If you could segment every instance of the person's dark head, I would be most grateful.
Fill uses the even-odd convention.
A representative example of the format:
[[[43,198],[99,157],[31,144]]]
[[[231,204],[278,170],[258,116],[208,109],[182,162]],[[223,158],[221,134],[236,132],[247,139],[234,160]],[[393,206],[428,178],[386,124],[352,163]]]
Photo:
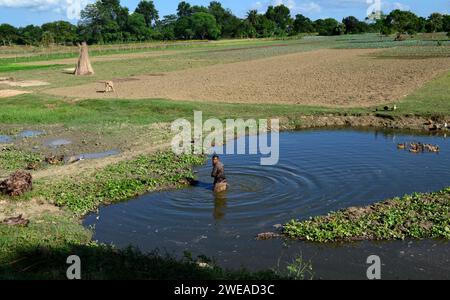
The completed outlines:
[[[216,154],[215,153],[212,157],[212,161],[213,165],[214,165],[218,163],[220,159],[218,155]]]

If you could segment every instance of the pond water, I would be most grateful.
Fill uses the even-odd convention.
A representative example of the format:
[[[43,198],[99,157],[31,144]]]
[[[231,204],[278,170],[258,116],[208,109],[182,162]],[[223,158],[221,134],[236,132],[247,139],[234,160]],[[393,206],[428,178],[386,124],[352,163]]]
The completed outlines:
[[[12,141],[12,138],[8,136],[4,135],[0,135],[0,143],[8,143]]]
[[[260,157],[256,155],[223,155],[221,159],[225,166],[230,188],[224,195],[217,197],[211,192],[210,164],[197,168],[199,184],[181,190],[150,193],[130,201],[100,208],[99,213],[87,216],[84,222],[85,226],[95,226],[95,240],[122,247],[132,244],[144,251],[158,249],[180,256],[187,250],[195,256],[201,254],[214,258],[219,265],[228,268],[245,267],[252,270],[275,268],[279,265],[282,269],[297,256],[302,255],[303,259],[312,261],[316,278],[348,278],[365,279],[367,266],[366,260],[369,255],[376,254],[382,258],[384,278],[450,278],[450,243],[435,241],[401,241],[377,243],[368,242],[334,245],[324,245],[279,239],[267,241],[256,241],[255,236],[260,232],[274,231],[274,225],[284,223],[292,219],[304,219],[351,206],[363,206],[388,198],[414,192],[426,192],[435,191],[450,185],[450,140],[442,137],[414,136],[399,133],[347,130],[336,129],[280,133],[280,162],[275,166],[260,166]],[[436,144],[441,147],[441,152],[415,154],[397,149],[396,144],[413,141]]]
[[[19,137],[24,138],[32,138],[40,136],[45,134],[45,132],[44,131],[36,130],[24,130],[18,134]]]
[[[52,148],[58,148],[58,147],[72,144],[73,143],[69,140],[63,139],[51,139],[53,140],[48,140],[44,142],[44,146]]]
[[[28,138],[32,138],[37,137],[41,135],[45,134],[45,132],[37,130],[23,130],[14,137],[15,136],[4,135],[0,135],[0,143],[10,143],[14,141],[15,139]]]
[[[117,150],[107,150],[109,151],[94,153],[86,153],[75,156],[76,160],[80,160],[99,159],[117,155],[121,152]]]

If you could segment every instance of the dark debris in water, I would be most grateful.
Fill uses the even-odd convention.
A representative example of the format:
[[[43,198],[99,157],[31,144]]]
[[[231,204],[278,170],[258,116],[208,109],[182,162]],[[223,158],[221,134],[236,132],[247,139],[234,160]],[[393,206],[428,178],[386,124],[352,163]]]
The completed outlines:
[[[281,234],[273,232],[264,232],[266,233],[261,233],[256,236],[256,240],[268,240],[280,237],[282,236]]]

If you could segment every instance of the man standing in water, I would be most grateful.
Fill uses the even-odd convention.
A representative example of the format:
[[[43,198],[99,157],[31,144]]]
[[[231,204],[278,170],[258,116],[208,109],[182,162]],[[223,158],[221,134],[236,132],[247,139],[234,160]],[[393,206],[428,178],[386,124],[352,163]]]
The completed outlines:
[[[212,158],[212,162],[213,168],[211,175],[211,177],[214,177],[214,192],[218,193],[222,192],[226,190],[228,186],[226,178],[224,172],[224,165],[221,163],[218,155],[214,154]]]

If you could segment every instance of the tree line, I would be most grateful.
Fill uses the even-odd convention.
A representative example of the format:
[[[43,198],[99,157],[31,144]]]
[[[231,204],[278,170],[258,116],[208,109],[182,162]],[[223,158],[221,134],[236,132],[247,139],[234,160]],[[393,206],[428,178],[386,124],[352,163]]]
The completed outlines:
[[[283,5],[269,6],[264,14],[251,9],[243,19],[234,15],[230,9],[225,9],[219,1],[213,1],[207,6],[192,5],[184,1],[179,3],[176,14],[161,17],[152,0],[141,0],[134,12],[130,13],[129,9],[121,5],[119,0],[99,0],[86,6],[81,13],[81,18],[77,25],[64,21],[46,23],[41,26],[30,25],[18,28],[8,24],[0,24],[0,45],[48,45],[53,44],[72,45],[82,41],[86,41],[91,44],[99,44],[159,40],[176,40],[207,39],[214,40],[222,38],[262,38],[295,36],[301,34],[316,34],[325,36],[376,32],[386,35],[395,33],[402,34],[413,34],[421,32],[450,32],[450,15],[434,13],[427,18],[420,17],[410,11],[394,10],[386,15],[380,12],[369,17],[362,21],[353,16],[346,17],[340,22],[332,18],[312,20],[300,14],[293,17],[289,8]]]

